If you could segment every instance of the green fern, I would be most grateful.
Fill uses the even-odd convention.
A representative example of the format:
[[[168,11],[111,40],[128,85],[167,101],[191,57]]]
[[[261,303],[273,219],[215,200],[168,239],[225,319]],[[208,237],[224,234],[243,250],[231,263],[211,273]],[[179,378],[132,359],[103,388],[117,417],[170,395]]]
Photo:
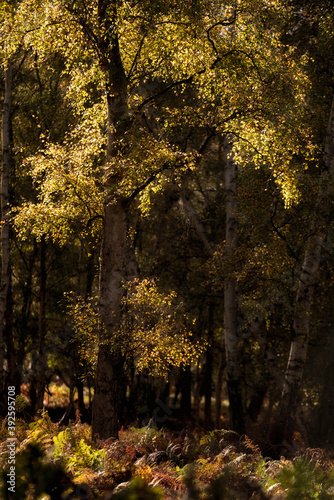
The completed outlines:
[[[89,468],[94,470],[98,470],[104,467],[105,459],[105,450],[95,450],[89,445],[85,443],[84,439],[81,439],[74,451],[74,456],[69,458],[69,467],[75,470],[78,467],[85,468]]]
[[[41,413],[41,418],[35,422],[29,423],[29,429],[27,433],[27,437],[22,443],[22,448],[24,448],[27,444],[32,443],[38,444],[44,451],[49,447],[52,442],[52,438],[56,430],[56,426],[51,420],[47,412],[43,409]]]
[[[81,468],[89,468],[95,470],[103,468],[105,459],[105,450],[94,450],[91,445],[87,444],[83,438],[78,441],[73,439],[74,436],[70,426],[53,438],[55,449],[53,454],[54,458],[64,466],[69,471],[75,471]]]
[[[285,492],[285,496],[286,500],[292,500],[296,499],[301,500],[309,500],[313,499],[322,500],[329,500],[333,498],[334,477],[332,473],[327,475],[315,463],[303,457],[299,457],[293,461],[290,467],[286,467],[279,473],[278,478],[281,487]]]
[[[68,436],[68,429],[64,429],[66,430],[60,432],[57,436],[53,437],[53,441],[55,446],[55,449],[53,453],[53,457],[59,462],[63,465],[65,466],[67,461],[66,458],[66,452],[69,447]]]

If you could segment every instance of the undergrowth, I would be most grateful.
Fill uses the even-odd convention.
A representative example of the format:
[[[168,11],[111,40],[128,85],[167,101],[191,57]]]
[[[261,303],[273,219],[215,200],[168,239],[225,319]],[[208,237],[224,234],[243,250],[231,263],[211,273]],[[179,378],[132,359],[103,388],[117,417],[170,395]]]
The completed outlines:
[[[29,500],[77,498],[132,500],[155,500],[166,499],[203,500],[255,499],[264,500],[306,500],[311,499],[326,500],[334,497],[334,476],[332,462],[326,458],[321,450],[308,450],[290,459],[273,460],[263,457],[258,446],[246,436],[242,438],[232,432],[221,430],[212,431],[204,435],[174,435],[169,432],[148,427],[121,431],[119,440],[109,440],[96,444],[91,442],[91,428],[86,424],[82,424],[79,416],[65,428],[59,428],[44,410],[38,420],[28,425],[22,420],[17,422],[16,465],[16,497]],[[0,464],[2,472],[0,498],[9,499],[7,484],[9,441],[6,428],[6,420],[0,423]]]

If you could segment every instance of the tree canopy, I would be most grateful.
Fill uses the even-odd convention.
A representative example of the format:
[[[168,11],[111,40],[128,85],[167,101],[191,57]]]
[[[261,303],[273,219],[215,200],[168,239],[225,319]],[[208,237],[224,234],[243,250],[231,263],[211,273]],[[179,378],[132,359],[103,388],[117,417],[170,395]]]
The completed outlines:
[[[42,407],[46,388],[59,377],[69,386],[69,412],[74,408],[74,391],[78,393],[79,410],[92,422],[92,438],[117,437],[120,426],[130,424],[145,407],[150,418],[155,398],[172,394],[182,413],[221,427],[221,401],[229,399],[229,424],[236,432],[267,419],[274,444],[291,443],[296,429],[310,445],[333,440],[333,426],[323,415],[331,411],[326,397],[334,388],[316,368],[327,363],[332,344],[333,222],[333,12],[326,2],[239,0],[235,2],[210,1],[96,0],[17,1],[0,3],[2,131],[0,343],[0,387],[27,388],[32,415]],[[85,403],[83,392],[89,388],[90,401]]]

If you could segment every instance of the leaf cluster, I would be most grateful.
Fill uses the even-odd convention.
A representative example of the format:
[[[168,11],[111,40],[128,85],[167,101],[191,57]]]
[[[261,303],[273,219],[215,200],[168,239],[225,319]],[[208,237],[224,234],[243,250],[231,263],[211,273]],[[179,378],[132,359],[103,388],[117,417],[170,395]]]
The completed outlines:
[[[78,230],[84,235],[90,234],[94,237],[98,236],[102,226],[96,223],[102,218],[103,210],[103,191],[101,185],[101,177],[100,162],[103,155],[105,139],[101,130],[101,113],[103,117],[102,107],[98,105],[88,110],[84,119],[62,144],[46,143],[43,151],[36,155],[26,159],[25,162],[29,167],[30,174],[37,190],[37,202],[25,202],[14,211],[14,225],[23,241],[31,234],[39,240],[43,237],[63,244],[77,234]]]
[[[136,280],[128,285],[123,302],[125,312],[120,339],[117,339],[118,346],[122,338],[128,339],[127,345],[128,353],[133,356],[139,370],[147,370],[151,374],[167,376],[170,366],[186,365],[198,358],[203,350],[203,345],[191,341],[192,333],[186,328],[186,318],[181,311],[181,305],[175,305],[176,295],[174,291],[166,295],[159,291],[156,284],[153,280],[146,279],[141,281]]]

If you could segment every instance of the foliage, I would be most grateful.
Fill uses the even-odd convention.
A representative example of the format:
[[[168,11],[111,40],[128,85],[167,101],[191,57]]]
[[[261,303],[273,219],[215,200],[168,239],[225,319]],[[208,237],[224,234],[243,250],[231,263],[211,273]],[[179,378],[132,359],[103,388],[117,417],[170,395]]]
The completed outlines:
[[[257,444],[248,438],[238,439],[223,430],[216,430],[202,436],[193,434],[190,438],[182,438],[153,429],[130,429],[121,431],[119,441],[100,442],[101,449],[91,447],[89,426],[77,422],[60,431],[50,420],[46,412],[42,418],[33,424],[28,432],[28,438],[21,433],[17,449],[16,476],[17,493],[23,498],[41,498],[43,494],[49,494],[52,499],[71,492],[79,497],[78,481],[85,481],[85,491],[93,490],[94,494],[101,495],[98,470],[105,476],[116,479],[116,484],[131,479],[124,489],[117,493],[117,498],[133,499],[168,498],[174,494],[174,498],[215,499],[257,498],[275,499],[278,495],[283,499],[332,499],[334,483],[331,461],[318,450],[309,450],[304,454],[298,454],[295,458],[278,460],[264,459]],[[182,468],[170,459],[171,454],[167,451],[177,447],[181,449],[187,463]],[[166,450],[166,457],[162,463],[147,462],[147,455],[157,450]],[[7,498],[7,488],[5,484],[6,461],[3,461],[2,498]],[[5,458],[7,445],[5,441],[1,446],[1,457]],[[221,443],[214,449],[212,442]],[[196,461],[192,460],[197,446]],[[50,439],[43,438],[42,430]],[[210,452],[206,449],[209,444]]]
[[[306,372],[308,401],[304,406],[308,417],[314,414],[332,415],[331,397],[325,398],[328,378],[322,359],[329,358],[333,318],[332,184],[325,175],[322,184],[328,184],[328,196],[319,206],[317,197],[333,78],[333,13],[326,2],[245,0],[228,4],[219,0],[178,2],[145,0],[116,2],[118,11],[106,10],[104,20],[115,28],[104,34],[97,8],[112,2],[50,0],[22,0],[0,3],[0,39],[1,78],[10,59],[13,65],[14,82],[11,131],[12,170],[10,176],[10,201],[12,208],[12,290],[7,305],[4,343],[0,347],[9,379],[17,369],[15,385],[27,382],[36,365],[34,350],[46,358],[47,372],[74,381],[95,375],[99,330],[98,306],[95,287],[98,281],[97,257],[103,231],[105,203],[123,203],[141,278],[125,285],[127,269],[118,270],[125,282],[121,321],[109,347],[120,352],[128,369],[125,375],[130,395],[136,371],[167,377],[174,368],[196,362],[198,370],[192,370],[191,393],[196,386],[198,399],[215,378],[222,375],[217,361],[222,355],[223,316],[222,297],[227,277],[235,277],[238,288],[238,336],[245,403],[257,392],[257,383],[268,387],[261,412],[268,411],[269,423],[280,397],[268,374],[272,366],[282,375],[293,331],[292,324],[300,269],[315,213],[330,232],[322,247],[321,276],[311,317],[312,350]],[[36,441],[44,451],[53,443],[68,469],[103,467],[103,455],[90,444],[87,427],[59,431],[45,413],[27,429],[21,426],[19,440],[23,447]],[[116,146],[117,153],[106,162],[108,123],[105,88],[108,83],[98,47],[102,37],[112,45],[117,36],[127,82],[127,129]],[[188,444],[170,444],[169,462],[181,466],[187,457],[198,458],[198,476],[207,481],[214,479],[220,467],[242,455],[236,443],[227,444],[217,431],[199,438],[190,455]],[[233,255],[226,255],[224,238],[225,200],[223,137],[233,134],[234,158],[238,165],[238,248]],[[290,468],[282,462],[282,488],[303,496],[301,481],[304,469],[310,494],[327,495],[319,468],[294,463]],[[168,448],[165,437],[146,430],[143,438],[137,430],[138,441],[121,450],[133,462],[135,454]],[[253,466],[265,483],[267,470],[262,459],[251,461],[249,457],[238,464],[237,473],[251,474]],[[70,358],[73,351],[58,332],[75,332],[74,346],[80,357],[80,366]],[[65,318],[59,305],[64,290],[74,292]],[[320,386],[310,367],[315,358],[324,375]],[[251,322],[261,323],[262,344],[252,335]],[[155,466],[143,467],[142,476],[154,476]],[[169,383],[179,385],[179,373],[174,370]],[[324,442],[332,434],[324,426],[320,427]],[[45,263],[46,285],[39,279]],[[192,203],[191,217],[182,200]],[[209,338],[209,346],[193,339]],[[17,410],[23,410],[23,400],[17,400]],[[202,419],[198,403],[196,420]],[[42,247],[47,242],[44,264]]]
[[[146,452],[150,452],[160,450],[165,450],[167,446],[167,442],[166,438],[163,433],[163,432],[151,427],[149,425],[141,429],[136,430],[135,434],[141,436],[141,437],[138,443],[138,446],[143,448]]]
[[[17,455],[15,470],[15,494],[16,498],[39,499],[45,494],[50,495],[51,500],[61,499],[61,495],[73,491],[73,484],[62,468],[55,464],[44,461],[44,453],[38,444],[29,443],[21,453]],[[7,476],[8,470],[4,469],[2,473],[2,479],[1,495],[3,499],[10,499],[12,496],[8,489],[7,480]]]
[[[103,208],[103,199],[98,180],[101,175],[99,167],[99,161],[104,145],[104,141],[101,131],[101,106],[97,105],[85,113],[80,124],[61,144],[54,144],[45,142],[44,150],[39,152],[36,156],[27,158],[24,163],[29,166],[29,173],[38,191],[38,203],[25,202],[17,210],[14,220],[15,226],[23,240],[32,234],[39,239],[43,236],[63,244],[76,234],[79,228],[83,237],[89,233],[94,237],[100,232],[100,225],[96,223],[102,218]],[[26,233],[29,226],[30,232]]]
[[[170,366],[176,366],[185,365],[198,358],[204,349],[206,345],[191,341],[192,333],[186,330],[187,317],[181,312],[182,304],[176,304],[176,295],[173,291],[167,295],[159,291],[154,281],[146,280],[140,281],[136,280],[127,285],[123,301],[124,315],[122,330],[111,339],[111,348],[122,349],[123,357],[129,362],[134,359],[138,370],[148,370],[150,374],[155,374],[167,376]],[[76,336],[74,340],[78,345],[81,362],[85,367],[89,366],[91,373],[94,373],[97,360],[97,352],[99,325],[96,301],[92,299],[84,301],[82,297],[75,298],[69,297],[68,312],[73,321]]]
[[[81,297],[75,297],[72,295],[67,295],[67,313],[72,321],[75,334],[75,336],[72,341],[77,347],[80,362],[88,374],[94,374],[97,362],[99,326],[96,299],[92,298],[85,300]]]
[[[79,440],[77,432],[73,432],[73,428],[69,427],[55,436],[53,439],[55,445],[54,456],[57,462],[59,462],[63,464],[69,472],[75,473],[78,468],[87,468],[95,470],[101,469],[104,465],[105,454],[105,450],[94,450],[90,444],[89,445],[83,437]]]
[[[57,431],[57,426],[52,422],[50,417],[47,411],[44,408],[41,413],[41,417],[37,420],[30,423],[26,438],[22,443],[23,448],[30,443],[37,444],[43,452],[49,447],[52,442],[53,438]]]
[[[236,443],[240,440],[238,434],[232,431],[228,431],[220,430],[216,429],[201,437],[199,441],[199,452],[205,456],[216,455],[227,445],[232,443]]]
[[[16,398],[15,405],[16,411],[21,412],[27,407],[28,403],[26,398],[22,395],[17,395]]]
[[[124,354],[133,356],[139,370],[147,369],[150,374],[167,376],[170,366],[186,365],[199,357],[204,348],[199,342],[195,343],[191,342],[192,333],[186,330],[186,317],[181,313],[182,304],[176,305],[176,293],[172,292],[167,295],[160,292],[155,282],[147,279],[142,281],[136,280],[128,285],[123,303],[126,313],[122,331],[121,338],[116,340],[117,344],[124,338],[128,340]]]
[[[294,460],[286,467],[281,470],[277,478],[280,482],[280,486],[285,493],[285,499],[290,500],[297,498],[302,500],[311,499],[321,499],[325,500],[333,497],[334,485],[334,476],[331,474],[327,474],[314,462],[306,457],[299,457]]]
[[[191,153],[186,154],[178,150],[171,144],[161,138],[158,140],[147,133],[140,129],[135,128],[127,134],[128,148],[125,152],[123,151],[108,162],[107,173],[107,180],[113,187],[113,192],[112,196],[115,201],[119,198],[123,198],[132,200],[138,197],[138,206],[140,211],[143,216],[149,216],[151,208],[151,197],[163,190],[167,181],[172,177],[176,180],[195,169],[196,159],[195,154]]]

